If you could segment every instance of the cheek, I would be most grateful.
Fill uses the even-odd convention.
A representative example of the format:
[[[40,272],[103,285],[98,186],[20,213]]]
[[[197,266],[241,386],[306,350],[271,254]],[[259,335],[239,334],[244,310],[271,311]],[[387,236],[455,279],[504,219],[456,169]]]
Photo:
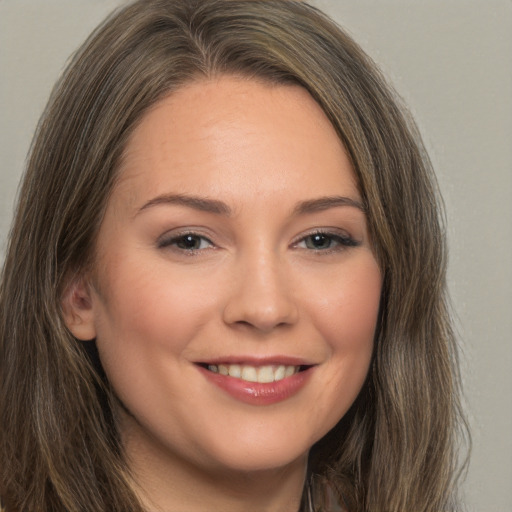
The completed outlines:
[[[372,356],[375,332],[379,312],[381,289],[381,273],[377,264],[372,257],[366,263],[347,268],[338,277],[324,283],[322,294],[310,298],[317,305],[314,309],[314,325],[325,341],[330,352],[329,361],[325,368],[325,380],[322,393],[315,402],[313,416],[325,418],[324,433],[331,428],[343,417],[355,400],[365,381]]]
[[[136,380],[143,375],[166,375],[166,365],[180,361],[188,344],[201,330],[206,322],[206,312],[212,309],[214,300],[210,294],[206,294],[201,280],[180,278],[169,272],[168,267],[165,272],[157,265],[146,266],[129,264],[127,260],[123,264],[109,270],[109,279],[103,293],[95,298],[97,343],[103,365],[110,380],[121,388],[126,385],[131,388],[130,379]]]
[[[205,313],[215,307],[216,298],[205,284],[204,277],[185,272],[174,272],[169,270],[169,265],[156,263],[136,262],[126,261],[107,273],[109,282],[105,292],[100,299],[100,304],[103,314],[98,315],[101,319],[101,327],[114,331],[105,337],[110,340],[113,333],[115,340],[121,333],[126,340],[137,339],[147,348],[151,343],[160,341],[166,345],[180,344],[180,339],[185,343],[189,337],[185,334],[200,328],[204,321]],[[146,343],[141,342],[145,337]]]
[[[149,266],[133,265],[126,261],[110,271],[108,284],[101,297],[97,297],[96,308],[97,345],[101,361],[108,378],[121,402],[142,421],[149,424],[152,411],[162,411],[162,405],[178,398],[181,388],[176,376],[183,371],[189,371],[186,356],[191,341],[200,336],[216,300],[211,294],[205,293],[204,280],[175,275],[157,264]]]
[[[316,323],[318,330],[322,332],[334,352],[341,351],[368,352],[368,347],[372,348],[379,310],[382,280],[380,270],[373,257],[343,269],[338,278],[332,279],[324,284],[322,296],[318,296],[315,301],[318,305]]]

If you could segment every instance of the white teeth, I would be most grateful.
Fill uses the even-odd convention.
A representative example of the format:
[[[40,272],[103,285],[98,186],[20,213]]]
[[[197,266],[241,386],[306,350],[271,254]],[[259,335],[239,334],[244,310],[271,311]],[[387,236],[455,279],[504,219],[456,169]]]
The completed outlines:
[[[295,373],[296,373],[295,367],[289,366],[288,365],[285,369],[285,374],[284,378],[289,377]],[[298,372],[298,369],[297,370]]]
[[[279,365],[275,371],[274,375],[274,379],[275,381],[282,380],[285,376],[285,371],[286,369],[284,365]]]
[[[251,382],[258,382],[258,374],[256,368],[249,366],[244,366],[242,370],[241,378],[244,380]]]
[[[218,365],[208,365],[208,370],[223,375],[241,379],[249,382],[268,383],[284,379],[293,375],[299,371],[299,366],[287,365],[267,365],[258,367],[247,365],[243,365],[233,364],[229,365],[225,364],[220,364]]]
[[[275,375],[273,370],[271,366],[262,366],[258,371],[258,382],[262,383],[266,383],[273,382],[275,379]]]
[[[228,366],[228,370],[229,376],[237,378],[240,378],[241,376],[241,367],[238,365],[234,364]]]

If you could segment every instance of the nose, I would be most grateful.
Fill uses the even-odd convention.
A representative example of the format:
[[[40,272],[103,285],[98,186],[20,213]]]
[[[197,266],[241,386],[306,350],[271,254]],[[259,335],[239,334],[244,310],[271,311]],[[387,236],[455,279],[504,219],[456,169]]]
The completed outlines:
[[[230,296],[223,313],[223,318],[225,323],[232,326],[244,326],[249,327],[261,333],[268,333],[278,327],[289,326],[297,322],[298,318],[298,309],[292,293],[290,283],[285,271],[275,255],[265,254],[265,255],[238,263],[233,279]]]

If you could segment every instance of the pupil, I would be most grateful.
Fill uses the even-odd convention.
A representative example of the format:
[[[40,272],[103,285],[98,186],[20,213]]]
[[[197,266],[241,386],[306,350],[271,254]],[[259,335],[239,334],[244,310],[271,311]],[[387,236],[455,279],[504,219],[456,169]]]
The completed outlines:
[[[328,248],[330,245],[330,238],[325,235],[321,234],[317,234],[312,236],[312,242],[314,247],[318,249]]]
[[[185,249],[193,249],[197,248],[199,244],[199,241],[198,237],[191,235],[186,235],[181,238],[181,239],[178,245],[182,248]]]

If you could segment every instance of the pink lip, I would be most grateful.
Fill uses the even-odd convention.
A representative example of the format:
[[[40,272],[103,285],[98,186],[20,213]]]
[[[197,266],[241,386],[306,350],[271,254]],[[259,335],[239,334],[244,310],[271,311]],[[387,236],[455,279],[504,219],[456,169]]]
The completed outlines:
[[[267,383],[249,382],[241,379],[212,372],[201,366],[197,366],[198,370],[202,372],[206,379],[220,388],[239,401],[252,405],[271,405],[285,400],[298,393],[307,382],[316,366],[312,366],[291,376],[275,382]],[[273,364],[299,365],[291,362],[281,362],[285,359],[278,358],[280,362],[276,363],[276,359],[263,364]],[[210,364],[235,364],[224,359],[218,363],[211,362]],[[247,358],[243,358],[244,364],[256,364],[253,362],[249,362]],[[237,358],[237,363],[241,360]],[[260,359],[258,364],[262,364]]]
[[[314,363],[305,360],[305,359],[297,357],[281,355],[269,356],[263,356],[244,355],[240,356],[231,356],[212,358],[205,361],[197,361],[201,363],[216,365],[221,364],[243,364],[255,366],[274,365],[282,365],[289,366],[287,365],[300,366],[312,366]]]

